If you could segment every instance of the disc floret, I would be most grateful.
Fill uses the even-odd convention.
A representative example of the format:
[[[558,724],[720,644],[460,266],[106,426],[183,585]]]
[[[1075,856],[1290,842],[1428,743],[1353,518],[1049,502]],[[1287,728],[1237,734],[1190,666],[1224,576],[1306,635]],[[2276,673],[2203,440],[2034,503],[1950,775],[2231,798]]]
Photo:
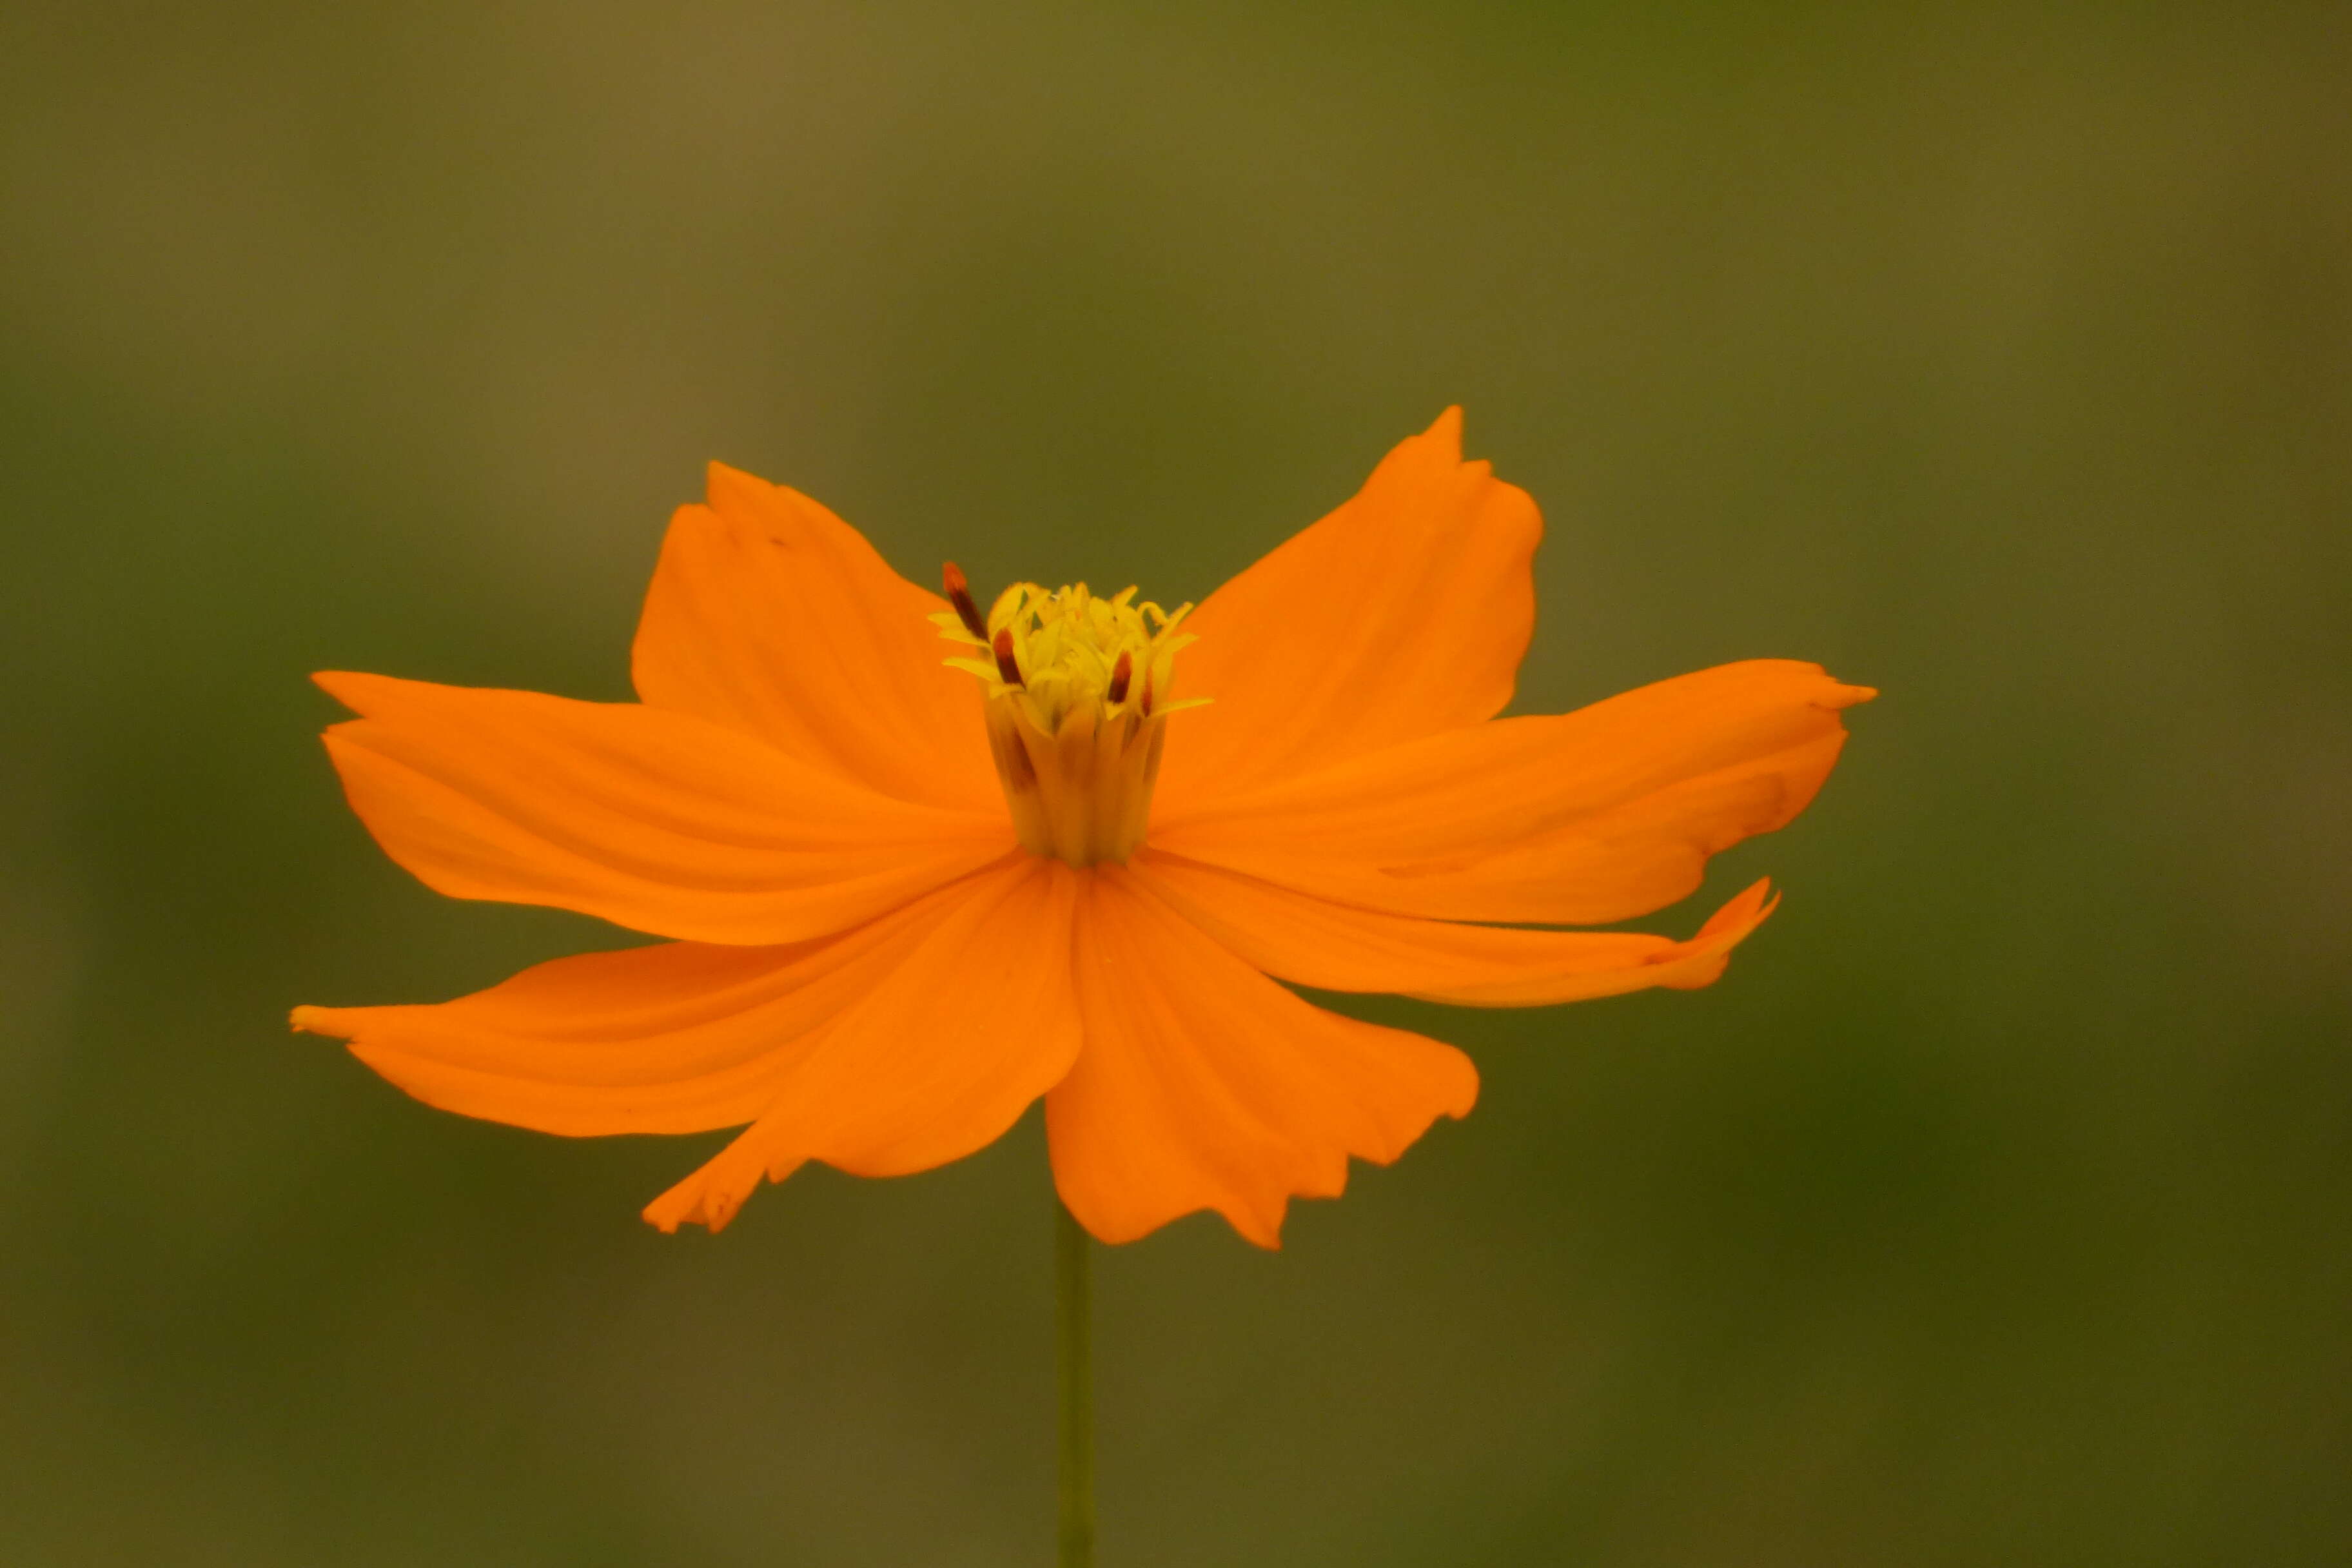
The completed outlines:
[[[944,661],[981,680],[992,752],[1020,840],[1027,849],[1079,866],[1126,859],[1142,841],[1169,715],[1208,700],[1170,700],[1175,654],[1195,638],[1178,629],[1191,605],[1167,612],[1152,602],[1137,603],[1133,585],[1109,599],[1094,596],[1084,583],[1051,590],[1018,582],[1000,595],[983,619],[960,571],[950,564],[944,575],[953,611],[932,616],[943,638],[972,650]]]

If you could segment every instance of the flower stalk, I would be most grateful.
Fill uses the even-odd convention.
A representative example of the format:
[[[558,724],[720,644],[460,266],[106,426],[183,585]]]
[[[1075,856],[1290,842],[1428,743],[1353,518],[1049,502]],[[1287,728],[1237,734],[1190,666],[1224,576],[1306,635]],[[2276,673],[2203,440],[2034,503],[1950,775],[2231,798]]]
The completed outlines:
[[[1058,1395],[1058,1568],[1094,1568],[1095,1523],[1089,1271],[1091,1240],[1084,1228],[1056,1197],[1055,1204],[1056,1352]]]

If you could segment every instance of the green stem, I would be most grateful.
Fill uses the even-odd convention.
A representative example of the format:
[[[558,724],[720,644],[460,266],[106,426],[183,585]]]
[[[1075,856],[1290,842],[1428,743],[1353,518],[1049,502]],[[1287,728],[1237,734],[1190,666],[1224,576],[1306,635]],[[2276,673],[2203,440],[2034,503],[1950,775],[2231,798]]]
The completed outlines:
[[[1058,1563],[1061,1568],[1094,1568],[1095,1528],[1089,1279],[1090,1239],[1083,1227],[1056,1199],[1056,1332],[1059,1403],[1059,1459]]]

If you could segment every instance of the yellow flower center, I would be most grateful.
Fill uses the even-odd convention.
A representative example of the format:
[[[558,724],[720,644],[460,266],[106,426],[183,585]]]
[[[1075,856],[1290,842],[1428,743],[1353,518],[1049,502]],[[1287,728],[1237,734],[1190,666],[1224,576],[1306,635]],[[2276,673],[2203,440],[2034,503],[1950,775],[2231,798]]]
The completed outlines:
[[[1125,862],[1143,839],[1168,715],[1208,700],[1169,700],[1174,655],[1195,638],[1176,630],[1191,605],[1168,613],[1153,603],[1135,604],[1132,585],[1110,600],[1093,596],[1084,584],[1050,590],[1023,582],[1005,589],[982,620],[961,573],[950,563],[944,576],[954,612],[933,615],[944,638],[976,650],[944,661],[978,678],[985,692],[985,719],[992,752],[1020,842],[1030,851],[1083,867],[1105,860]]]

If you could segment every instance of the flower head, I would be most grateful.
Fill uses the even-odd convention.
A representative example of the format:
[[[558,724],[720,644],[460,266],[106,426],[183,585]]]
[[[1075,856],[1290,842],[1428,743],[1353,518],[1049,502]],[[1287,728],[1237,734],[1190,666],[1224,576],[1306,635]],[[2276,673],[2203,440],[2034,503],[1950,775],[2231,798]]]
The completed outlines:
[[[856,532],[807,497],[714,464],[707,500],[674,517],[633,648],[637,703],[604,704],[341,673],[317,679],[359,715],[325,737],[352,806],[395,860],[447,895],[568,907],[670,941],[543,963],[490,989],[442,1005],[294,1009],[296,1027],[346,1038],[361,1059],[422,1100],[458,1112],[571,1135],[744,1130],[645,1212],[657,1226],[724,1226],[752,1190],[813,1159],[868,1176],[914,1173],[982,1147],[1043,1095],[1056,1188],[1096,1237],[1120,1242],[1204,1207],[1273,1247],[1290,1196],[1338,1194],[1350,1158],[1392,1161],[1438,1117],[1469,1111],[1477,1075],[1453,1047],[1318,1009],[1279,983],[1507,1007],[1709,983],[1774,905],[1759,881],[1685,939],[1539,928],[1624,921],[1695,891],[1708,856],[1791,819],[1820,788],[1845,738],[1838,710],[1874,695],[1799,661],[1750,660],[1661,682],[1562,716],[1499,719],[1533,626],[1534,504],[1460,453],[1456,410],[1387,457],[1358,495],[1192,609],[1017,583],[983,614],[952,565],[941,598],[898,576]]]

